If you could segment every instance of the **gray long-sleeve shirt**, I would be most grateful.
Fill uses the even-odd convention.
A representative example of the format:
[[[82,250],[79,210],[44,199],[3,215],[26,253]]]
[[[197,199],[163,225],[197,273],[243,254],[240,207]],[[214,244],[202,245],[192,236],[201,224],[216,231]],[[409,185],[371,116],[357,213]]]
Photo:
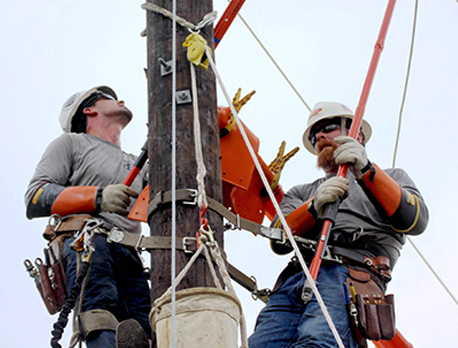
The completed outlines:
[[[82,134],[68,133],[60,136],[51,143],[46,150],[36,168],[25,195],[25,201],[27,208],[39,188],[48,183],[60,185],[65,187],[76,186],[92,186],[105,187],[111,184],[118,184],[123,182],[137,158],[133,155],[123,152],[119,146],[89,134]],[[107,227],[116,227],[132,233],[141,233],[140,223],[114,213],[101,212],[98,216],[106,221]],[[147,170],[145,167],[135,180],[131,187],[139,193],[147,183]],[[131,202],[131,208],[135,202],[133,198]]]
[[[400,255],[400,251],[406,240],[406,234],[396,232],[392,227],[387,214],[376,209],[352,174],[348,171],[349,187],[349,195],[339,206],[335,224],[330,232],[335,238],[340,235],[344,236],[347,241],[355,239],[355,243],[366,241],[376,244],[378,249],[383,250],[383,256],[389,257],[392,269]],[[281,202],[282,213],[288,214],[300,206],[315,195],[318,186],[331,176],[318,179],[313,183],[295,186],[288,191]],[[424,201],[419,191],[411,179],[403,169],[386,169],[385,172],[390,176],[405,190],[417,196],[419,200],[420,208],[417,226],[426,226],[428,219],[428,211]],[[321,229],[321,224],[317,224],[305,234],[304,238],[316,239]],[[367,250],[359,250],[355,248],[354,252],[361,255],[370,257],[379,256]],[[409,234],[420,234],[422,230],[412,230]],[[352,249],[351,242],[347,248]]]

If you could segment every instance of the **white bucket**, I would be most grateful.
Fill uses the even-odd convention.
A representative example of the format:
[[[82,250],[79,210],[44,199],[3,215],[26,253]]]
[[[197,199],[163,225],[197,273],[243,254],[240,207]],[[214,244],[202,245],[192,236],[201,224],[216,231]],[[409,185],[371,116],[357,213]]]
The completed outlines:
[[[193,288],[176,292],[176,312],[175,326],[176,348],[218,348],[238,348],[237,335],[242,313],[241,305],[237,297],[223,290],[212,288]],[[171,297],[167,296],[163,299],[158,299],[154,304],[150,316],[150,322],[153,329],[156,333],[157,348],[171,348]]]

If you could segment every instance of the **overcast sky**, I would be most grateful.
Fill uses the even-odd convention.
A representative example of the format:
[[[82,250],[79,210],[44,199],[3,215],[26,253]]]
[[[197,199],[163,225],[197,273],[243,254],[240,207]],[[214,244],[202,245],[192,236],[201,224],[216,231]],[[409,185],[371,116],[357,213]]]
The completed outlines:
[[[57,120],[63,102],[74,92],[102,84],[111,85],[134,113],[135,119],[123,133],[122,146],[128,152],[138,154],[147,133],[146,81],[143,70],[146,65],[146,40],[139,35],[145,26],[145,13],[140,7],[142,1],[68,0],[21,1],[3,0],[0,27],[0,112],[3,124],[0,129],[1,159],[4,167],[1,182],[2,266],[0,270],[0,344],[5,347],[48,346],[52,325],[56,319],[47,313],[23,265],[24,259],[40,257],[45,243],[41,236],[47,219],[28,221],[25,216],[23,196],[36,165],[49,142],[62,134]],[[458,73],[458,3],[454,0],[420,0],[411,77],[405,104],[396,165],[407,171],[422,192],[430,210],[430,222],[426,233],[412,239],[451,291],[457,296],[458,238],[455,224],[458,162],[456,158]],[[362,0],[308,0],[264,1],[247,0],[241,13],[309,105],[326,100],[340,101],[355,111],[388,1]],[[231,96],[241,86],[244,94],[256,89],[255,97],[243,108],[240,116],[261,141],[260,153],[267,164],[273,159],[282,140],[287,140],[287,150],[299,145],[302,149],[286,166],[280,180],[285,191],[296,184],[310,182],[322,175],[315,165],[315,158],[302,147],[301,140],[308,112],[240,20],[236,20],[216,51],[218,68]],[[387,292],[395,294],[397,327],[416,348],[455,347],[458,307],[434,277],[411,245],[407,242]],[[415,0],[401,0],[396,6],[364,117],[373,126],[373,136],[367,146],[368,158],[383,168],[391,167],[411,40]],[[226,232],[226,252],[231,263],[258,279],[259,287],[270,287],[291,256],[279,257],[272,253],[266,240],[246,232]],[[253,301],[248,293],[238,288],[251,333],[262,303]],[[227,4],[226,0],[214,0],[214,7],[221,16]],[[63,343],[67,343],[71,333],[68,327]],[[218,105],[227,105],[221,94]]]

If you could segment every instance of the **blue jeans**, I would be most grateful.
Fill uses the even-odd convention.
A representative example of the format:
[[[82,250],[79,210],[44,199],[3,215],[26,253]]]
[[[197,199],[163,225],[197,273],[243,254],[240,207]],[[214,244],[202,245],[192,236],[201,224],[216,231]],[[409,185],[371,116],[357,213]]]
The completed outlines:
[[[315,296],[306,304],[302,301],[301,296],[306,277],[303,271],[287,279],[278,291],[273,294],[258,316],[255,331],[249,339],[249,348],[305,348],[324,348],[339,347],[328,325]],[[336,264],[323,265],[320,270],[317,281],[318,289],[343,342],[345,348],[357,348],[358,346],[351,332],[346,306],[346,296],[343,284],[348,275],[348,270],[343,266]]]
[[[95,241],[95,250],[93,254],[87,283],[83,297],[82,312],[94,309],[104,309],[109,311],[120,321],[133,318],[140,323],[150,338],[151,330],[148,317],[151,308],[150,291],[141,261],[135,249],[115,243],[108,243],[105,237],[96,234]],[[70,248],[74,238],[69,238],[64,242],[63,263],[67,280],[67,286],[68,292],[73,287],[76,277],[76,252]],[[87,339],[88,348],[105,347],[115,347],[115,333],[110,331],[92,333]]]

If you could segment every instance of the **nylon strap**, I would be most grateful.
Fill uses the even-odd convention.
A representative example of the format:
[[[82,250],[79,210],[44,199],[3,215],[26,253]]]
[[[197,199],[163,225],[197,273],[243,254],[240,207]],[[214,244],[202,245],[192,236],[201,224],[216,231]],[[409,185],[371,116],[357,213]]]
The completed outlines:
[[[154,199],[150,201],[147,211],[148,219],[149,220],[151,215],[160,207],[165,204],[172,202],[172,191],[161,191],[157,193]],[[196,205],[197,191],[192,189],[179,189],[175,191],[176,193],[176,198],[177,202],[182,202],[183,204]]]
[[[149,250],[153,250],[162,249],[169,250],[172,248],[171,237],[167,236],[146,236],[129,233],[114,228],[110,230],[102,228],[95,228],[93,232],[107,236],[107,241],[131,247]],[[257,284],[254,279],[249,277],[241,271],[229,263],[227,265],[228,271],[232,279],[251,292],[254,298],[258,298],[265,302],[266,298],[265,297],[269,295],[270,290],[258,290]],[[197,252],[196,239],[192,237],[187,237],[183,238],[177,237],[176,249],[183,251],[186,253],[192,253]]]
[[[207,197],[208,204],[208,208],[227,219],[230,222],[236,227],[273,240],[282,240],[282,229],[266,227],[249,220],[244,219],[228,210],[220,203],[210,197]],[[161,190],[149,204],[147,212],[149,219],[156,210],[163,205],[171,202],[171,191],[164,192]],[[196,190],[190,189],[180,189],[176,191],[176,198],[177,202],[181,202],[184,204],[188,204],[192,205],[196,204]]]
[[[139,249],[153,250],[158,249],[171,249],[172,245],[170,236],[146,236],[129,233],[115,228],[109,230],[102,228],[97,228],[92,231],[100,234],[107,235],[107,240],[110,244],[112,242],[127,246],[133,247]],[[196,245],[195,238],[189,237],[181,238],[177,237],[177,244],[176,248],[179,250],[192,253],[196,251]]]

